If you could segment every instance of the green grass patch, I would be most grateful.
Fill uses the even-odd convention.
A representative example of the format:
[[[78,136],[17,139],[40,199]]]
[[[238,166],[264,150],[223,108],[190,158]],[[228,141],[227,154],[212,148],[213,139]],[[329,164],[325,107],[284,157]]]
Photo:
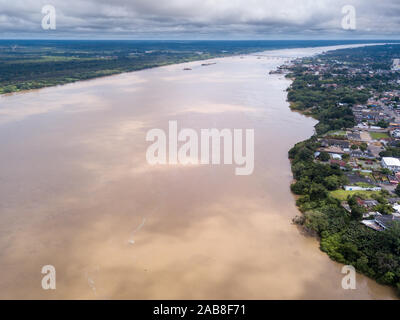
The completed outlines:
[[[367,188],[371,188],[375,186],[364,182],[358,182],[354,184],[357,186]]]
[[[347,135],[346,131],[338,130],[333,130],[329,131],[325,134],[322,136],[345,136]]]
[[[389,135],[387,133],[375,132],[369,132],[370,135],[372,139],[378,140],[381,139],[389,138]]]
[[[331,191],[330,194],[332,197],[337,199],[341,201],[347,200],[347,197],[353,195],[360,195],[360,197],[367,199],[372,199],[373,197],[373,195],[379,195],[380,193],[380,191],[361,191],[353,190],[355,191],[338,190],[334,190],[336,191]]]

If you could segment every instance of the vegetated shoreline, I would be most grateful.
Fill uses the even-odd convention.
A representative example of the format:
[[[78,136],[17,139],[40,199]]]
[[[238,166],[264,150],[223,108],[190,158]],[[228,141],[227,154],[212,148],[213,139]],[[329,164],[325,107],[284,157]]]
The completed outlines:
[[[38,90],[48,88],[58,87],[79,82],[83,82],[120,75],[135,72],[147,70],[164,67],[189,63],[194,62],[198,62],[212,60],[221,58],[225,58],[241,56],[260,53],[267,51],[272,51],[278,49],[272,49],[270,50],[258,51],[242,53],[238,53],[218,55],[211,55],[207,57],[191,59],[182,59],[182,61],[176,62],[172,62],[162,63],[157,65],[141,67],[137,69],[128,71],[119,71],[111,73],[99,75],[94,76],[83,79],[69,80],[62,83],[58,83],[54,84],[40,86],[36,88],[22,90],[18,90],[7,92],[0,92],[0,96],[9,96],[14,94],[18,94],[27,93]]]
[[[340,263],[355,266],[357,271],[375,280],[380,284],[397,288],[397,293],[400,297],[400,278],[399,269],[395,270],[391,269],[384,274],[380,274],[372,267],[368,264],[368,260],[363,253],[363,249],[358,248],[350,241],[347,249],[355,255],[360,254],[359,260],[350,261],[345,255],[341,255],[337,247],[341,240],[333,239],[336,235],[341,233],[340,227],[336,226],[336,234],[330,235],[329,231],[320,226],[323,225],[321,216],[326,215],[331,215],[336,219],[346,220],[339,216],[348,213],[340,206],[338,200],[331,203],[330,195],[323,196],[321,201],[324,204],[310,205],[316,199],[311,199],[309,194],[305,193],[301,188],[307,188],[312,189],[313,185],[301,186],[302,180],[295,175],[300,168],[296,168],[296,158],[304,151],[303,156],[308,157],[307,161],[314,163],[315,152],[319,143],[318,139],[331,130],[326,130],[326,124],[319,118],[319,114],[314,112],[314,107],[308,108],[299,108],[296,99],[290,97],[290,93],[300,89],[292,89],[297,77],[292,74],[286,73],[286,78],[292,81],[287,90],[287,101],[291,110],[299,113],[305,116],[314,118],[317,122],[314,133],[309,139],[298,142],[288,152],[293,178],[291,189],[292,193],[296,198],[296,205],[301,213],[301,216],[297,216],[292,219],[293,223],[299,226],[306,234],[316,238],[319,242],[321,251],[325,252],[333,260]],[[379,235],[390,232],[392,238],[398,238],[400,229],[394,226],[388,231],[383,232],[373,231],[360,224],[359,221],[351,222],[355,227],[358,222],[358,227],[365,228],[365,234],[374,235],[379,236],[375,238],[382,239]],[[331,166],[333,175],[337,174],[339,178],[338,187],[344,186],[346,178],[340,181],[344,174],[339,172],[342,168]],[[315,60],[331,52],[339,50],[335,49],[313,56],[309,56],[298,60],[303,61],[308,58]],[[382,191],[382,195],[378,196],[384,199],[389,195]],[[345,125],[341,129],[351,128],[353,126]],[[328,212],[323,214],[322,207]],[[339,215],[334,209],[340,209]],[[373,241],[366,237],[366,242]],[[322,190],[314,190],[317,192],[325,192]],[[352,196],[349,202],[356,197]],[[350,215],[350,217],[353,213],[353,206]],[[310,87],[314,83],[310,81]],[[341,221],[337,224],[339,225],[344,222]],[[305,156],[306,150],[309,154]],[[289,68],[291,72],[294,69]]]
[[[194,62],[198,62],[211,60],[221,58],[226,58],[259,53],[264,52],[264,51],[253,51],[255,52],[239,53],[228,54],[220,55],[211,55],[207,57],[202,58],[188,59],[183,59],[179,62],[169,62],[151,66],[147,66],[141,67],[137,69],[128,71],[120,71],[104,74],[93,76],[83,79],[76,79],[63,81],[62,83],[58,83],[40,86],[30,89],[16,90],[8,92],[0,92],[0,96],[10,96],[10,95],[27,93],[38,90],[47,88],[58,87],[79,82],[83,82],[120,75],[128,73],[141,71],[170,66],[184,64]],[[271,49],[271,51],[277,49]],[[265,50],[266,51],[270,50]]]
[[[21,47],[20,51],[2,52],[11,56],[3,59],[0,55],[0,60],[3,64],[0,71],[3,75],[3,79],[0,79],[0,96],[58,86],[78,82],[160,67],[199,61],[259,53],[268,51],[305,48],[313,48],[335,46],[342,46],[365,45],[356,42],[345,44],[325,44],[300,46],[295,48],[288,46],[288,48],[264,47],[241,47],[230,48],[219,47],[223,51],[217,53],[213,47],[200,52],[192,48],[188,51],[181,49],[173,53],[169,53],[170,48],[159,48],[160,52],[141,52],[136,58],[128,57],[135,48],[118,47],[114,48],[100,47],[93,49],[72,48],[68,49],[55,47],[45,52],[32,51],[32,58],[29,50],[35,49],[35,47]],[[138,47],[137,50],[144,50],[147,48]]]
[[[197,62],[210,60],[215,59],[243,55],[241,54],[231,54],[233,55],[213,56],[190,60],[183,60],[179,62],[168,62],[164,64],[149,66],[142,67],[134,70],[126,71],[120,71],[99,75],[94,76],[83,79],[78,79],[70,80],[60,83],[45,85],[30,89],[18,90],[7,92],[0,92],[0,96],[11,96],[9,95],[28,93],[34,91],[47,88],[59,87],[70,84],[81,82],[83,82],[120,75],[128,73],[141,71],[164,67],[168,66],[177,65],[193,62]]]

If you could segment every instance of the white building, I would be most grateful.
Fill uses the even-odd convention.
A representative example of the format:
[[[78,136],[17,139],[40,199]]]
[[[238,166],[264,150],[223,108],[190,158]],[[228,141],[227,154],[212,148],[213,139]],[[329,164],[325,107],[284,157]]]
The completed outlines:
[[[391,132],[392,137],[396,138],[400,138],[400,130],[398,129],[396,129]]]
[[[331,153],[332,159],[337,160],[342,160],[342,156],[338,154],[334,153],[332,155]]]
[[[400,160],[396,158],[390,157],[383,157],[381,163],[383,167],[395,172],[399,172],[400,170]]]
[[[400,69],[400,59],[394,59],[393,61],[393,65],[392,69],[396,71],[399,71]]]
[[[344,189],[347,191],[380,191],[383,189],[380,187],[368,187],[352,186],[344,186]]]

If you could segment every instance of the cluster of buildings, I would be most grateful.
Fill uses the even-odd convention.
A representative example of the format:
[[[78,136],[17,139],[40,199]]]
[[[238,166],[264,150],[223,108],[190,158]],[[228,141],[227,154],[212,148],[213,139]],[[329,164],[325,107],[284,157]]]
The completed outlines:
[[[376,200],[372,199],[365,199],[357,198],[357,204],[362,207],[366,209],[366,213],[363,214],[363,219],[361,223],[377,231],[382,231],[390,228],[394,221],[400,221],[400,205],[397,203],[400,203],[400,198],[389,198],[388,201],[393,207],[394,211],[391,215],[385,215],[373,210],[380,203]],[[342,206],[349,212],[351,212],[351,208],[346,201],[342,201]]]
[[[366,105],[356,105],[352,107],[356,122],[355,126],[342,131],[333,132],[319,138],[320,146],[315,154],[317,160],[323,151],[329,154],[329,162],[340,166],[349,180],[349,185],[344,186],[344,191],[375,191],[386,190],[393,194],[395,188],[400,182],[400,159],[396,157],[381,156],[381,153],[391,147],[400,147],[400,117],[397,110],[400,110],[400,102],[392,97],[400,97],[400,91],[395,91],[382,94],[369,100]],[[390,228],[394,221],[400,221],[400,198],[390,198],[393,215],[386,215],[374,210],[379,203],[374,199],[365,200],[358,198],[357,203],[366,209],[362,223],[368,227],[378,231],[382,231]],[[346,210],[351,211],[347,202],[343,200],[342,205]]]
[[[371,127],[377,129],[381,128],[375,125],[379,123],[383,122],[394,125],[394,128],[399,127],[398,124],[400,121],[400,90],[394,90],[381,94],[377,94],[368,101],[365,105],[354,105],[352,109],[355,119],[357,123],[360,128]]]
[[[373,69],[370,63],[366,60],[364,64],[356,67],[350,65],[345,62],[334,59],[324,64],[321,59],[316,59],[315,62],[305,63],[300,59],[294,62],[297,66],[305,68],[304,74],[317,75],[323,76],[324,74],[329,73],[329,77],[337,78],[345,75],[349,79],[354,78],[360,76],[368,75],[373,78],[376,75],[383,75],[392,73],[400,71],[400,59],[393,59],[392,67],[390,70],[382,69]],[[364,87],[361,85],[358,89],[360,90]],[[337,88],[337,83],[333,85]]]
[[[400,181],[400,90],[392,88],[400,88],[400,77],[392,75],[400,70],[400,59],[394,59],[392,68],[388,70],[374,69],[367,60],[365,64],[351,65],[345,62],[332,60],[327,63],[319,59],[305,63],[299,59],[298,66],[306,68],[304,73],[320,77],[321,87],[332,90],[337,90],[343,85],[347,86],[354,82],[353,89],[361,93],[369,92],[371,98],[364,104],[337,103],[337,107],[350,106],[354,115],[355,121],[354,127],[331,132],[322,137],[318,138],[320,145],[314,155],[316,161],[326,161],[329,155],[329,163],[338,165],[344,172],[350,182],[343,189],[351,194],[358,193],[352,191],[369,192],[385,190],[393,196],[396,188]],[[393,221],[400,220],[400,198],[392,198],[388,199],[392,207],[393,215],[383,215],[375,209],[379,208],[379,202],[373,199],[362,200],[360,196],[357,200],[359,205],[365,208],[365,214],[362,223],[371,228],[380,231],[390,228]],[[369,84],[362,85],[362,79],[371,79],[376,84],[380,82],[388,88],[386,92],[376,92]],[[346,210],[351,211],[347,202],[343,200],[342,205]],[[398,153],[394,154],[386,151],[398,148]],[[315,84],[309,84],[306,86],[315,86]],[[321,153],[325,153],[323,158]]]
[[[392,133],[390,128],[384,129],[363,129],[355,127],[346,131],[339,131],[318,139],[320,146],[314,155],[317,160],[322,152],[328,153],[330,159],[330,163],[334,163],[340,165],[345,171],[357,171],[360,175],[373,176],[373,172],[382,172],[382,169],[387,169],[386,181],[389,185],[391,176],[398,178],[390,184],[396,184],[400,183],[400,159],[395,157],[388,157],[379,155],[388,147],[400,144],[400,138],[395,137],[399,131],[393,130],[394,134]],[[385,184],[384,180],[380,179],[379,182]]]
[[[393,176],[400,171],[400,160],[395,157],[381,157],[381,152],[391,147],[400,147],[400,90],[392,91],[374,95],[365,105],[356,105],[352,106],[353,113],[355,117],[355,127],[341,131],[330,133],[319,139],[320,145],[318,152],[327,152],[330,156],[332,160],[338,161],[345,159],[348,168],[365,173],[371,173],[385,168],[393,172]],[[400,183],[400,179],[392,182],[395,184]]]

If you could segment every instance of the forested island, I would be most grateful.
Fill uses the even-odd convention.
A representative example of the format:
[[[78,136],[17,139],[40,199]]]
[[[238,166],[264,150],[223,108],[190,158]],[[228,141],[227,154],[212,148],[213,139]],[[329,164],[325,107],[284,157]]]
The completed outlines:
[[[311,233],[319,237],[321,250],[325,252],[334,260],[347,265],[353,265],[357,271],[377,280],[379,283],[396,287],[400,294],[400,162],[398,158],[400,154],[400,73],[397,63],[400,56],[400,45],[382,45],[332,51],[315,57],[300,59],[289,66],[284,66],[293,82],[288,89],[288,98],[292,109],[313,117],[319,121],[315,128],[315,134],[309,139],[295,145],[289,152],[294,181],[290,189],[298,196],[297,205],[303,214],[293,220]]]

